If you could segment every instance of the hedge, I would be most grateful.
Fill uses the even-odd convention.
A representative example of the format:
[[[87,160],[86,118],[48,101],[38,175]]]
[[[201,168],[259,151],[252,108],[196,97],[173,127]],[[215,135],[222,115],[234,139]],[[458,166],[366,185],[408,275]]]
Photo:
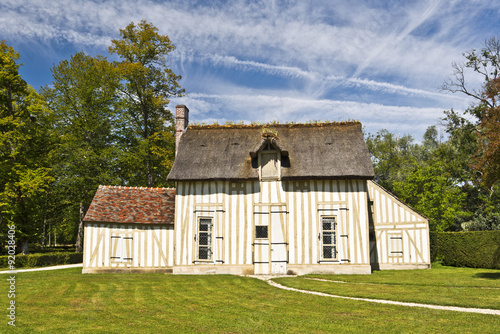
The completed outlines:
[[[41,245],[37,244],[31,244],[30,243],[29,248],[30,253],[44,253],[65,252],[75,252],[76,247],[74,245],[62,246],[48,246],[42,247]]]
[[[432,231],[430,233],[429,231],[430,250],[430,254],[431,262],[435,262],[438,258],[438,242],[437,244],[438,238],[438,232]]]
[[[83,263],[83,253],[54,252],[54,253],[37,254],[33,254],[23,255],[21,254],[15,255],[15,269],[21,268],[40,267],[57,265],[68,264]],[[0,268],[7,268],[8,264],[9,256],[0,256]]]
[[[430,233],[431,251],[431,260],[441,260],[443,265],[461,267],[500,269],[500,229],[493,231],[454,232]]]

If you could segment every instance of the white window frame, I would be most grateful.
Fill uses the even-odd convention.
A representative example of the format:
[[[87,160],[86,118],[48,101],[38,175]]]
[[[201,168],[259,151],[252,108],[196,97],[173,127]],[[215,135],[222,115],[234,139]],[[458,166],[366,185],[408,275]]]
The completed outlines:
[[[206,216],[200,216],[197,220],[196,246],[196,262],[213,262],[214,248],[214,218]],[[201,231],[200,224],[202,220],[210,220],[210,231]],[[204,247],[208,248],[208,254],[207,258],[200,258],[200,247]],[[206,245],[200,245],[201,235],[203,233],[207,233],[208,241]]]
[[[325,215],[320,217],[320,232],[319,236],[320,258],[320,262],[338,262],[339,249],[339,245],[338,240],[339,240],[338,225],[338,217],[335,215]],[[327,230],[324,230],[323,225],[323,220],[326,219],[332,219],[332,217],[334,221],[334,225],[333,229]],[[324,257],[325,252],[324,251],[324,247],[335,247],[335,257]],[[333,244],[332,242],[324,244],[325,231],[328,233],[333,233]]]

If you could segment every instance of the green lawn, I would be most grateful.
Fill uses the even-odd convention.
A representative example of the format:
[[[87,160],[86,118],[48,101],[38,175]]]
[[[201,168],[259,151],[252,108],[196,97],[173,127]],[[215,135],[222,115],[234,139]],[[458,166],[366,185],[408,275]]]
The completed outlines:
[[[425,332],[458,333],[496,333],[500,327],[500,316],[475,314],[386,305],[316,296],[281,290],[253,278],[233,276],[184,276],[157,274],[115,274],[81,275],[81,268],[64,270],[18,273],[16,279],[16,327],[13,331],[7,324],[7,316],[0,325],[0,332],[43,333],[181,333],[189,332],[210,333],[279,333],[286,332],[309,333]],[[322,278],[362,283],[376,283],[380,286],[402,286],[411,289],[420,282],[433,286],[432,274],[436,272],[435,285],[447,285],[443,277],[450,281],[451,277],[470,275],[457,281],[457,296],[473,286],[496,288],[499,284],[498,271],[439,269],[407,272],[377,272],[369,276],[321,276]],[[285,278],[277,280],[287,285],[317,283],[303,278]],[[0,294],[0,304],[7,309],[9,300],[7,296],[8,285],[4,284],[6,291]],[[498,299],[500,290],[486,289]],[[454,296],[450,294],[449,304],[456,304]],[[326,289],[332,288],[336,283],[326,282]],[[5,282],[9,275],[0,275],[0,279]],[[433,295],[424,289],[419,293]],[[367,284],[356,284],[363,287]]]

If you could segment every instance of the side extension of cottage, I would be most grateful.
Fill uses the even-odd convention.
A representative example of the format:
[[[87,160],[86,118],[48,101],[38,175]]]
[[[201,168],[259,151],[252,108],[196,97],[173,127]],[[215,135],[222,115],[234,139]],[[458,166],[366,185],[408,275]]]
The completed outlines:
[[[145,188],[100,186],[85,217],[84,240],[83,273],[122,272],[171,272],[174,261],[174,223],[175,189],[163,188]]]

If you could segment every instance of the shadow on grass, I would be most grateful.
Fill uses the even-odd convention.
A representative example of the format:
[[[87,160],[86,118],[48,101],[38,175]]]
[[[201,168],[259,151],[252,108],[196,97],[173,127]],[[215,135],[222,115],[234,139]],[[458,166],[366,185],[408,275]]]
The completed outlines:
[[[475,274],[476,277],[488,279],[500,279],[500,271],[498,272],[487,272],[479,273]]]

